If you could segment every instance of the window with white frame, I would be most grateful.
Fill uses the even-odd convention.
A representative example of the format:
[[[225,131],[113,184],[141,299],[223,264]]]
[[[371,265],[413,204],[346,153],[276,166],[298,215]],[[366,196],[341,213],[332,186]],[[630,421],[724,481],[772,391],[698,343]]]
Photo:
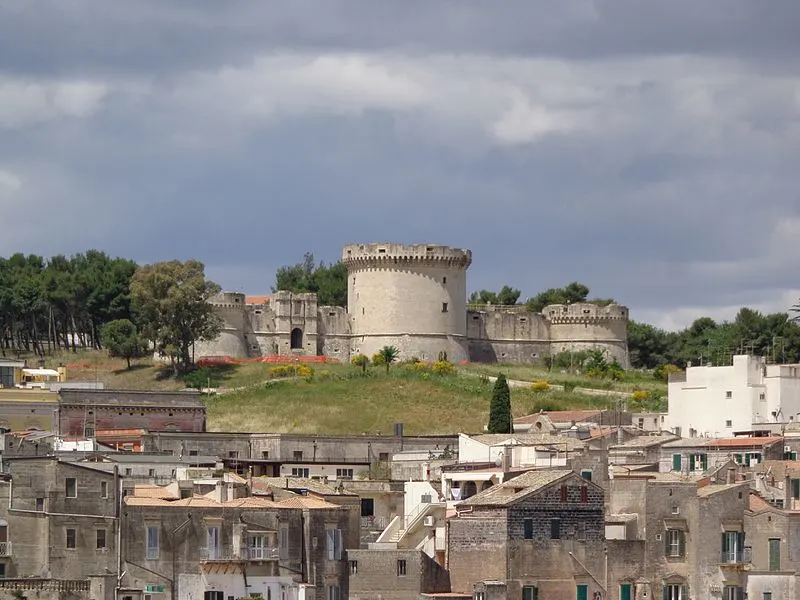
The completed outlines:
[[[340,590],[339,586],[335,585],[326,585],[326,600],[340,600]]]
[[[309,468],[305,468],[293,467],[291,473],[293,477],[305,478],[309,478],[310,474]]]
[[[331,526],[326,528],[326,552],[328,560],[340,560],[342,557],[342,529]]]
[[[667,529],[664,535],[665,545],[665,553],[667,557],[674,558],[684,557],[685,553],[685,532],[680,529]]]
[[[682,584],[673,584],[665,584],[663,588],[663,600],[689,600],[688,587]]]
[[[279,559],[285,560],[289,558],[289,528],[288,524],[284,523],[279,526],[278,532]]]
[[[208,559],[215,560],[220,558],[220,527],[217,525],[206,526],[206,555]]]
[[[146,560],[157,560],[159,557],[159,527],[155,525],[146,525]]]

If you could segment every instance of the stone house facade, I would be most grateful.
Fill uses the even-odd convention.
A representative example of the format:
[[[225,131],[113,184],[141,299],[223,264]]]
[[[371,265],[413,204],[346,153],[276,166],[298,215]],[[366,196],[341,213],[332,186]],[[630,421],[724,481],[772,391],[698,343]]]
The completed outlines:
[[[205,408],[198,392],[161,392],[114,390],[63,390],[58,393],[58,422],[56,430],[64,437],[83,438],[94,438],[97,431],[142,429],[150,431],[205,432]]]
[[[508,598],[570,600],[593,597],[596,592],[604,593],[604,497],[602,488],[571,471],[562,470],[528,472],[490,488],[458,504],[457,515],[449,520],[447,566],[450,574],[453,593],[472,593],[476,585],[488,581],[503,582]]]
[[[672,600],[721,597],[725,600],[743,600],[743,593],[747,589],[746,566],[750,559],[750,552],[745,547],[744,512],[747,506],[749,492],[747,483],[731,484],[714,483],[710,478],[692,479],[669,474],[639,473],[625,476],[615,476],[610,485],[609,517],[606,537],[608,541],[608,599],[613,600],[628,600],[645,597]]]
[[[146,590],[148,585],[159,585],[174,598],[237,598],[259,593],[265,598],[297,600],[300,586],[310,583],[304,598],[319,600],[346,599],[348,594],[347,548],[359,546],[358,521],[347,508],[308,497],[296,497],[276,502],[261,498],[250,497],[219,502],[203,496],[170,501],[160,498],[128,496],[124,502],[122,541],[124,567],[123,587],[132,590]]]
[[[385,600],[418,600],[422,594],[450,593],[449,573],[421,550],[407,549],[369,550],[348,550],[349,588],[349,600],[372,600],[379,597]]]
[[[9,461],[10,480],[3,485],[3,497],[0,501],[0,518],[4,524],[5,554],[0,560],[6,577],[26,578],[35,577],[59,580],[86,580],[88,577],[116,571],[116,537],[120,478],[114,473],[66,462],[53,457],[20,457]]]

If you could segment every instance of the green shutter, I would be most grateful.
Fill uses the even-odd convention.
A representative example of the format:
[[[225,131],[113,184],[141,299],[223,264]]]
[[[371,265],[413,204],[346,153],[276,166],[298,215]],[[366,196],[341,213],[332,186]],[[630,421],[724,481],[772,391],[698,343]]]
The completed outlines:
[[[679,552],[679,556],[684,557],[685,555],[685,533],[682,529],[678,532]]]
[[[734,459],[737,464],[742,465],[744,464],[744,459],[742,453],[737,453],[739,454],[734,454]]]
[[[696,458],[694,454],[690,454],[689,459],[690,470],[692,473],[695,469]]]
[[[588,585],[584,584],[580,584],[576,586],[576,600],[588,600]]]
[[[664,555],[668,557],[670,554],[670,546],[669,542],[670,538],[670,530],[666,530],[663,534],[664,548]]]
[[[705,471],[707,470],[707,454],[702,454],[701,457],[701,462],[702,470]]]
[[[680,454],[673,454],[672,459],[672,470],[675,471],[680,472],[681,470],[681,458],[682,458]]]
[[[620,584],[620,600],[632,600],[632,584]]]
[[[729,547],[729,538],[726,532],[721,533],[722,539],[721,546],[722,550],[722,554],[727,555],[730,550]]]
[[[669,595],[669,586],[667,585],[663,585],[662,590],[662,596],[663,600],[670,600]]]
[[[687,585],[683,585],[682,587],[681,585],[681,600],[689,600],[689,589]]]
[[[800,479],[793,479],[791,480],[792,488],[792,498],[796,499],[800,498]]]

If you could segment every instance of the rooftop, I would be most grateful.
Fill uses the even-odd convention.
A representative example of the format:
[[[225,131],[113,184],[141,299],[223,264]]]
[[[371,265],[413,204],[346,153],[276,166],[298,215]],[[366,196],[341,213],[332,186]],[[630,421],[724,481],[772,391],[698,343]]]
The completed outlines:
[[[319,495],[352,495],[352,494],[327,483],[316,479],[293,477],[259,477],[253,479],[252,484],[254,492],[260,491],[269,492],[271,488],[290,490],[307,490]]]
[[[92,405],[107,405],[162,406],[196,408],[200,408],[204,406],[200,398],[200,393],[195,391],[180,391],[174,392],[160,391],[123,390],[62,389],[57,393],[63,404]]]
[[[503,483],[491,487],[459,503],[459,505],[494,506],[504,506],[512,504],[526,496],[574,473],[572,470],[540,470],[528,471]]]
[[[574,437],[563,435],[537,434],[526,434],[516,433],[514,434],[485,434],[474,436],[470,436],[472,440],[490,446],[508,445],[517,446],[548,446],[567,451],[579,450],[584,448],[584,441]]]
[[[711,496],[721,492],[726,491],[749,484],[743,483],[739,483],[737,484],[712,484],[698,487],[697,492],[697,496],[702,498]]]
[[[611,446],[611,448],[645,448],[658,445],[665,444],[674,440],[678,439],[676,435],[663,433],[656,435],[640,435],[629,440],[621,444]]]
[[[675,440],[664,444],[664,448],[701,448],[712,449],[761,448],[782,441],[783,438],[779,436],[766,436],[764,437],[745,437],[723,438],[684,438]]]

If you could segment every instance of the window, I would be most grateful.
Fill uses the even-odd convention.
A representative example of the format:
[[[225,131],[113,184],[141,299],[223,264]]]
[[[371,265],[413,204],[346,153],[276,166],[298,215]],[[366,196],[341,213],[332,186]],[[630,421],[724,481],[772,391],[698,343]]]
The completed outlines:
[[[447,302],[443,302],[442,305],[442,311],[443,313],[447,313],[448,311],[448,304]]]
[[[644,427],[644,418],[638,418],[638,427],[639,429],[643,429]]]
[[[279,558],[284,560],[288,559],[289,555],[289,529],[288,524],[281,524],[278,531],[279,537],[278,541],[279,543]]]
[[[560,519],[551,519],[550,524],[550,529],[551,533],[550,535],[551,539],[561,539],[561,523]]]
[[[726,391],[725,394],[726,399],[731,399],[732,397],[732,391]]]
[[[198,456],[198,450],[189,450],[189,456]]]
[[[45,510],[44,503],[44,498],[42,497],[38,497],[35,501],[35,510],[38,512],[42,512]]]
[[[578,584],[576,587],[576,600],[588,600],[588,584]]]
[[[580,489],[580,502],[584,504],[589,502],[588,493],[588,487],[583,485]]]
[[[260,560],[269,558],[270,554],[266,542],[266,536],[259,534],[253,534],[248,537],[248,558],[252,560]]]
[[[689,597],[688,592],[688,587],[680,584],[665,584],[663,590],[663,600],[688,600]]]
[[[591,482],[592,480],[592,471],[590,470],[585,469],[580,471],[580,476],[584,479]]]
[[[772,600],[772,592],[763,592],[762,596],[762,600]]]
[[[690,455],[689,459],[690,465],[690,471],[703,471],[707,470],[707,455],[703,453],[701,454],[694,454]]]
[[[93,438],[95,435],[95,429],[93,424],[88,424],[85,426],[84,433],[84,437],[89,438]]]
[[[356,575],[358,572],[358,562],[355,560],[350,560],[349,563],[349,571],[350,575]]]
[[[442,279],[442,283],[445,284],[447,283],[447,277],[443,277]]]
[[[680,513],[680,507],[676,505],[671,507],[671,513],[674,515],[679,515]]]
[[[292,468],[291,473],[293,477],[305,478],[309,478],[310,472],[309,468]]]
[[[533,519],[524,519],[524,539],[533,539]]]
[[[759,400],[763,400],[762,401],[766,399],[765,393],[760,393],[759,396]]]
[[[534,586],[527,585],[522,587],[522,600],[538,600],[538,587]]]
[[[672,470],[675,471],[680,472],[681,468],[682,458],[680,454],[673,454],[672,457]]]
[[[224,600],[224,591],[205,591],[204,594],[203,600]]]
[[[725,427],[727,428],[731,428],[732,426],[732,420],[729,419],[725,421]]]
[[[683,530],[675,529],[668,529],[664,535],[665,545],[665,555],[672,558],[685,557],[685,533]]]
[[[0,562],[0,579],[4,579],[6,576],[6,567],[5,563]]]
[[[152,468],[148,470],[148,477],[153,478],[155,477],[156,473],[155,469]]]
[[[72,528],[66,528],[66,548],[71,549],[76,549],[76,529]]]
[[[207,543],[206,546],[207,558],[211,560],[215,560],[220,558],[220,530],[218,526],[210,526],[206,528],[206,539]]]
[[[269,459],[269,451],[262,451],[261,453],[262,459]]]
[[[100,485],[100,494],[101,498],[108,498],[108,482],[103,481]]]
[[[780,555],[780,538],[770,538],[768,541],[768,565],[769,571],[780,571],[781,566]]]
[[[370,498],[361,498],[361,517],[370,517],[374,516],[374,499]]]
[[[128,477],[132,476],[132,468],[125,468],[125,476],[129,476]]]
[[[326,548],[328,560],[340,560],[342,557],[342,530],[337,528],[330,527],[326,529]]]
[[[407,572],[407,562],[403,559],[399,559],[396,564],[397,576],[406,576]]]
[[[229,451],[228,454],[228,458],[233,459],[237,459],[239,456],[239,452],[237,451]]]
[[[340,588],[335,585],[326,585],[326,597],[325,595],[326,600],[340,600]]]
[[[723,594],[722,596],[723,600],[744,600],[744,588],[737,586],[727,586],[727,585],[723,587]]]
[[[96,549],[106,549],[106,529],[97,529],[96,532]]]
[[[389,453],[387,452],[383,452],[379,453],[379,461],[384,462],[388,462],[389,460]]]
[[[303,458],[303,451],[298,450],[294,450],[296,451],[293,451],[293,459],[296,460],[302,460]]]
[[[632,584],[628,583],[620,584],[620,588],[619,595],[620,600],[633,600],[632,589]]]
[[[336,475],[337,479],[347,479],[352,480],[354,471],[350,468],[344,468],[340,469],[336,468]]]
[[[159,558],[159,528],[156,526],[148,525],[146,528],[146,559],[151,560],[155,560]]]
[[[743,562],[744,532],[736,531],[726,531],[721,534],[721,562],[725,564],[738,564]]]
[[[76,478],[66,478],[65,485],[65,493],[67,498],[77,498],[77,483]]]

